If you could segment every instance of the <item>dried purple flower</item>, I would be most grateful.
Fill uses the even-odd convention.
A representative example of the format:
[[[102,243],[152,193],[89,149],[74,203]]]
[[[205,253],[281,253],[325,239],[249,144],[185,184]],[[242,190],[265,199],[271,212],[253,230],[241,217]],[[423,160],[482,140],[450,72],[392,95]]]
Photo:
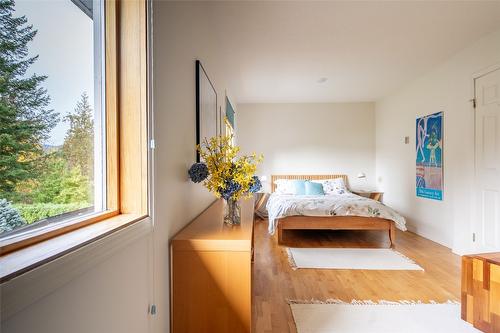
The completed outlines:
[[[209,173],[208,167],[207,167],[205,163],[194,163],[190,168],[188,172],[189,176],[189,178],[195,183],[199,183],[206,179],[208,177]]]

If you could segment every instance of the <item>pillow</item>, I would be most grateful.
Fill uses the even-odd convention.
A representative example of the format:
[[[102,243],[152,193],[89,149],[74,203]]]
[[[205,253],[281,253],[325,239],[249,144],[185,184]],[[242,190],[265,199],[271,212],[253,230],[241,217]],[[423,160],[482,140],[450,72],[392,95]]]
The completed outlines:
[[[295,188],[292,180],[284,179],[279,179],[274,182],[276,186],[275,193],[282,194],[294,194],[295,192]]]
[[[305,195],[325,195],[323,188],[323,186],[321,183],[308,181],[305,184]]]
[[[332,194],[335,195],[344,194],[349,192],[344,182],[343,178],[337,178],[335,179],[331,179],[325,180],[320,183],[322,183],[324,192],[328,195]]]
[[[297,195],[304,195],[306,194],[306,190],[305,189],[307,181],[305,180],[295,180],[293,181],[294,189],[294,194]]]

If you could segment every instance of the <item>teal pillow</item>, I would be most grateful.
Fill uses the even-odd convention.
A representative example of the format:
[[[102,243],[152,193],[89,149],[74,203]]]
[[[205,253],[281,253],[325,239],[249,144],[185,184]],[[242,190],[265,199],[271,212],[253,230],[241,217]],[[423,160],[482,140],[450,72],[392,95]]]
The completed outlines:
[[[307,181],[305,184],[305,195],[325,195],[322,184],[320,183],[313,182]]]
[[[306,194],[305,191],[306,180],[295,180],[293,181],[294,191],[295,189],[294,194],[297,195],[304,195]]]

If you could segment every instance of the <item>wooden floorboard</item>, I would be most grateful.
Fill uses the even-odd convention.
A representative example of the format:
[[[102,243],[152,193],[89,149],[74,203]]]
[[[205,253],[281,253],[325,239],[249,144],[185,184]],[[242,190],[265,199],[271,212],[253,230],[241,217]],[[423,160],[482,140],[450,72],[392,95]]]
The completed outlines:
[[[460,257],[452,253],[448,248],[409,232],[397,232],[395,249],[418,263],[426,271],[391,271],[291,269],[285,252],[286,247],[389,247],[388,233],[377,231],[308,231],[286,230],[284,236],[284,245],[278,246],[276,237],[267,234],[267,221],[258,221],[255,226],[255,259],[253,267],[253,313],[252,320],[253,332],[263,333],[268,332],[296,332],[292,315],[286,300],[317,300],[338,299],[349,302],[353,300],[414,300],[444,302],[448,300],[460,301]]]

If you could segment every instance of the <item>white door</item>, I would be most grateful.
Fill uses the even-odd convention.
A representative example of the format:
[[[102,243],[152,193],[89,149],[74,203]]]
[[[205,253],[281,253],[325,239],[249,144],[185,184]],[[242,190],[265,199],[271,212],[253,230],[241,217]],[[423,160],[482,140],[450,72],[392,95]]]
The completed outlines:
[[[500,69],[475,79],[475,87],[476,109],[475,124],[476,128],[475,141],[476,189],[475,193],[476,197],[476,218],[474,222],[475,242],[476,251],[500,251]]]

